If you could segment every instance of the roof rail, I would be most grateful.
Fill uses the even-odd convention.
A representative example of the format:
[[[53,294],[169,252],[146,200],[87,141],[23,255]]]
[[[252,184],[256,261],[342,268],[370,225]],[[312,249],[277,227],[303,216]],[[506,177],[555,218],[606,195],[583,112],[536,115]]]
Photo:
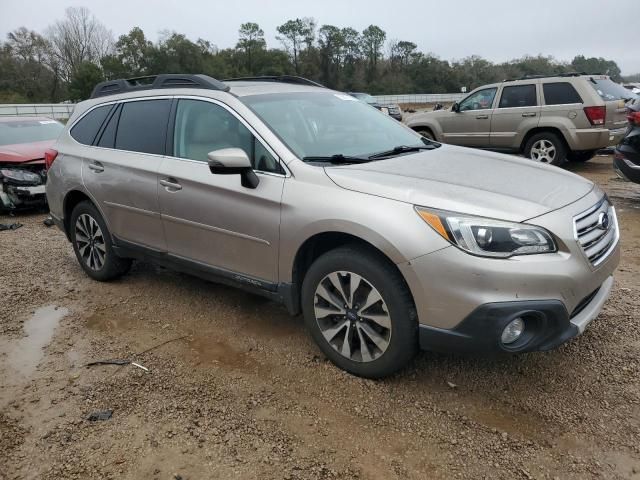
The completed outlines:
[[[320,87],[327,88],[323,85],[303,77],[287,75],[281,75],[279,76],[262,76],[244,77],[232,78],[223,80],[224,82],[235,81],[257,81],[274,82],[287,83]]]
[[[228,91],[229,87],[223,83],[209,76],[200,74],[161,74],[159,75],[145,76],[126,79],[119,79],[98,83],[93,91],[90,98],[95,98],[122,93],[146,90],[169,88],[195,88]]]
[[[576,77],[584,75],[589,75],[584,72],[565,72],[567,73],[550,74],[530,75],[526,75],[518,78],[506,79],[502,82],[508,82],[522,80],[526,80],[546,78],[561,77]]]

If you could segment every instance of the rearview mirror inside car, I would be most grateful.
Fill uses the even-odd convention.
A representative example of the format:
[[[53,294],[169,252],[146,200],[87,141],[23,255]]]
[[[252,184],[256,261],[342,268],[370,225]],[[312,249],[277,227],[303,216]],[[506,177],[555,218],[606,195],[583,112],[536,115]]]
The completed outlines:
[[[459,112],[460,110],[460,105],[456,102],[452,105],[451,110],[454,112]]]
[[[210,171],[214,174],[231,175],[239,174],[241,177],[241,185],[247,188],[256,188],[259,183],[259,178],[254,172],[249,158],[245,151],[239,148],[226,148],[213,151],[208,153],[208,163]]]

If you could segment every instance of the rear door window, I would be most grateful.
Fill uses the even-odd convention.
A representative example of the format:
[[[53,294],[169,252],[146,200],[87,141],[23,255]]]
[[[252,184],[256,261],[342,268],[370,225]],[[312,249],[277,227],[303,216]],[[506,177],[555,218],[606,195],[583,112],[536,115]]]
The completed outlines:
[[[168,120],[171,107],[171,99],[161,99],[157,100],[146,100],[123,103],[118,123],[115,144],[115,149],[154,154],[164,154]]]
[[[503,88],[499,106],[500,108],[528,107],[537,105],[536,88],[535,84],[529,85],[507,86]]]
[[[97,146],[107,148],[114,148],[116,132],[121,106],[119,105],[108,120],[106,125],[99,137],[99,139],[97,142]]]
[[[87,145],[92,145],[99,130],[113,107],[113,105],[106,105],[95,108],[82,117],[73,127],[70,131],[71,136],[80,143]]]
[[[543,92],[546,105],[555,105],[568,104],[583,103],[581,98],[571,83],[567,82],[555,82],[553,83],[547,83],[543,84]]]

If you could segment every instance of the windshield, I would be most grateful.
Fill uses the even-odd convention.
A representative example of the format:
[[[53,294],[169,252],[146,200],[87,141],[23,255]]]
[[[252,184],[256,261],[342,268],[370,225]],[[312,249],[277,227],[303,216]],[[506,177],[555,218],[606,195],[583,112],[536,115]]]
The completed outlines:
[[[377,103],[375,98],[372,96],[368,94],[364,93],[352,93],[351,95],[356,98],[364,102],[369,104],[373,104]]]
[[[398,146],[407,146],[424,145],[419,135],[388,116],[348,95],[328,91],[324,92],[287,93],[246,96],[239,98],[259,116],[282,141],[300,158],[339,155],[365,157],[375,153],[392,149]]]
[[[0,122],[0,145],[7,145],[29,143],[52,140],[56,139],[64,128],[64,126],[56,121],[52,120],[37,120],[30,119],[5,122]]]
[[[592,78],[590,80],[594,88],[601,98],[606,101],[611,101],[624,99],[625,100],[632,98],[637,98],[637,95],[620,85],[607,78]]]

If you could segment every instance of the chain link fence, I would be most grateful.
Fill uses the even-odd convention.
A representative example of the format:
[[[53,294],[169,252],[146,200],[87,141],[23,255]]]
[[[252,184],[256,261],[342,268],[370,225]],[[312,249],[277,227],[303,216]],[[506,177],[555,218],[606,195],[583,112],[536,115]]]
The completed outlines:
[[[419,104],[424,103],[428,104],[435,103],[452,103],[461,100],[465,94],[459,93],[452,93],[450,94],[413,94],[391,95],[382,95],[374,96],[378,103],[385,104]]]
[[[68,120],[72,114],[76,104],[0,104],[0,118],[4,116],[39,116],[51,118],[58,120]]]

